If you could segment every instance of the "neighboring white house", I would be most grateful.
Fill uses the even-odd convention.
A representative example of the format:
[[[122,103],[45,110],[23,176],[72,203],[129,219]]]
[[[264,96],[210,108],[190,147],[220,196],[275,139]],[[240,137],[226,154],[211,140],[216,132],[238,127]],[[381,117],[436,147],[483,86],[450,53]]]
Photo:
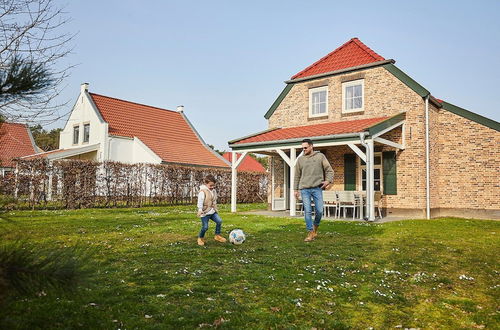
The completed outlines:
[[[81,86],[81,91],[63,130],[60,135],[60,149],[29,156],[22,158],[45,157],[50,160],[63,159],[85,159],[99,161],[116,161],[126,163],[150,163],[159,164],[163,163],[210,167],[229,167],[229,162],[209,147],[203,140],[184,114],[182,105],[175,111],[158,108],[88,92],[88,84],[84,82]]]

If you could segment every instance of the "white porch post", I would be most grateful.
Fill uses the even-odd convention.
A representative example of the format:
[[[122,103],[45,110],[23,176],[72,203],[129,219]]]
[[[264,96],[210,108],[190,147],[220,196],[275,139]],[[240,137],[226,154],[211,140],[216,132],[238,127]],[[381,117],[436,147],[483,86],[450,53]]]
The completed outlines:
[[[296,202],[294,186],[295,170],[296,154],[296,150],[293,146],[290,150],[290,216],[295,216],[296,214]]]
[[[371,139],[366,141],[368,146],[367,151],[367,162],[366,160],[367,168],[367,209],[368,221],[375,221],[374,193],[374,143],[373,139]]]
[[[231,174],[232,172],[231,179],[231,212],[236,212],[237,194],[237,168],[241,163],[246,156],[248,152],[243,152],[243,153],[239,159],[237,159],[237,153],[233,151],[231,161],[232,161],[231,168]]]
[[[236,156],[236,152],[233,151],[232,154],[231,179],[231,212],[236,212],[236,207],[237,187],[237,174],[236,163],[237,161]]]

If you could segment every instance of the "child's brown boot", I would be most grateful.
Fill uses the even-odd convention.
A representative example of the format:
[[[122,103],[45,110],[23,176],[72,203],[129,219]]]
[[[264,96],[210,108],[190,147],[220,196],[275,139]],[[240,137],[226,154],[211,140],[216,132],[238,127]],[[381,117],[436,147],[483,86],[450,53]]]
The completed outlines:
[[[205,244],[204,240],[202,238],[198,238],[197,240],[197,244],[200,246],[204,246]]]
[[[219,241],[217,242],[225,243],[226,241],[226,239],[220,235],[215,235],[214,240]]]
[[[303,240],[306,242],[308,242],[313,241],[315,236],[314,237],[314,233],[315,232],[311,231],[307,234],[309,235]]]

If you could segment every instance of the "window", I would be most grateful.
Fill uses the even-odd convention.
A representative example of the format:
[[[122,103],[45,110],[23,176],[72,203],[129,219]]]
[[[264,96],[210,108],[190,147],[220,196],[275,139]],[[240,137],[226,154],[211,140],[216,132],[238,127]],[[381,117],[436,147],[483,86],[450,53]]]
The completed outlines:
[[[356,80],[348,82],[342,84],[343,91],[342,92],[343,96],[342,97],[342,112],[344,113],[357,112],[364,111],[364,80]]]
[[[328,86],[321,87],[309,89],[309,117],[313,117],[324,116],[328,114]]]
[[[374,156],[374,190],[377,191],[381,191],[382,183],[382,154],[380,153],[375,153]],[[366,167],[366,163],[362,160],[360,160],[360,164],[359,169],[360,167],[361,189],[362,191],[366,191],[367,178]]]
[[[73,144],[78,144],[79,142],[79,126],[74,126],[73,133]]]
[[[90,124],[84,124],[83,140],[84,144],[86,141],[88,144],[89,140],[90,126]]]

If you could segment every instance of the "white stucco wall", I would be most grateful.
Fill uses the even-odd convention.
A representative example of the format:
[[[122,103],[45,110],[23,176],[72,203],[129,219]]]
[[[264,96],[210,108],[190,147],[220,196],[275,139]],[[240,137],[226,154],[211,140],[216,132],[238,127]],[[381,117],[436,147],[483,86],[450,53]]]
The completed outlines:
[[[86,94],[82,87],[82,90],[76,102],[64,128],[60,135],[59,147],[62,149],[67,149],[100,143],[102,149],[97,152],[97,160],[103,160],[104,154],[104,148],[106,140],[107,128],[107,124],[103,121],[101,119],[98,113],[94,110],[88,94]],[[88,123],[90,124],[90,132],[89,141],[84,143],[83,141],[84,133],[84,124]],[[79,139],[78,144],[73,144],[73,127],[79,125]]]
[[[158,164],[161,163],[161,159],[144,144],[140,139],[136,138],[127,138],[114,136],[110,136],[108,141],[109,145],[109,160],[121,162],[126,163],[154,163]]]

